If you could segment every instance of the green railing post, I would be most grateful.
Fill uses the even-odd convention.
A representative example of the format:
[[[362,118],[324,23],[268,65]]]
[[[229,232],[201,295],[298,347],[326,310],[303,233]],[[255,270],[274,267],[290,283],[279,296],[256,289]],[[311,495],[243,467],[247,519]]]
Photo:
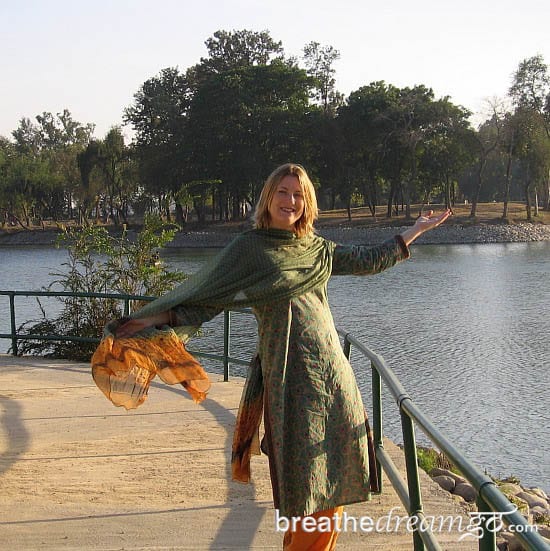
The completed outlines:
[[[344,337],[344,341],[343,352],[348,361],[351,361],[351,342],[347,339],[347,333]]]
[[[12,343],[12,347],[13,355],[16,356],[18,355],[17,337],[17,333],[15,313],[15,297],[14,293],[9,294],[10,314],[11,337]]]
[[[229,379],[229,367],[230,345],[230,322],[231,324],[230,311],[225,309],[224,314],[224,339],[223,343],[224,351],[223,356],[224,376],[224,380],[226,383]]]
[[[383,448],[383,431],[382,408],[382,393],[381,378],[373,362],[371,362],[372,378],[373,419],[373,426],[374,444],[375,450]],[[379,484],[379,490],[381,494],[383,490],[382,481],[382,466],[377,456],[376,459],[376,466]]]
[[[419,524],[423,515],[419,477],[419,469],[418,465],[414,426],[412,419],[401,409],[401,404],[399,404],[400,410],[405,456],[410,508],[409,515],[412,517],[416,517],[417,521],[413,534],[413,543],[415,551],[424,551],[425,547],[419,532]]]
[[[479,551],[494,551],[496,548],[496,531],[492,529],[488,525],[488,521],[495,522],[495,515],[491,510],[486,502],[480,494],[478,494],[476,500],[478,511],[480,514],[480,527],[483,531],[481,538],[479,540]]]

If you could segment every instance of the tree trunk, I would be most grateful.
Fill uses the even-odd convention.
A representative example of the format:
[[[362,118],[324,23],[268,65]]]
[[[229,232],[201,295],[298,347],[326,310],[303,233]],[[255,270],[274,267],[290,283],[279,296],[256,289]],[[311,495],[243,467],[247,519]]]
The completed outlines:
[[[449,176],[447,173],[445,176],[445,208],[450,210],[451,206],[451,185],[450,181]]]
[[[477,206],[478,203],[482,185],[482,179],[483,173],[486,163],[486,158],[480,161],[478,173],[478,180],[477,184],[472,201],[472,205],[470,215],[471,218],[474,218],[476,216]]]
[[[527,220],[530,221],[532,220],[531,204],[530,191],[530,187],[531,183],[528,179],[527,181],[524,188],[525,192],[526,208]]]
[[[178,225],[183,227],[185,224],[185,220],[183,208],[181,204],[182,203],[176,202],[175,205],[175,216],[176,222]]]
[[[411,210],[411,198],[410,189],[411,183],[409,182],[403,186],[402,193],[402,200],[404,200],[405,206],[405,217],[408,221],[412,219]],[[403,205],[402,208],[403,211]]]
[[[507,219],[508,213],[508,207],[510,196],[510,190],[511,178],[512,170],[511,172],[512,162],[512,158],[511,154],[509,154],[507,162],[506,176],[505,183],[505,188],[503,210],[502,219]]]
[[[239,219],[240,211],[240,203],[239,198],[235,196],[232,200],[232,219],[235,220]]]

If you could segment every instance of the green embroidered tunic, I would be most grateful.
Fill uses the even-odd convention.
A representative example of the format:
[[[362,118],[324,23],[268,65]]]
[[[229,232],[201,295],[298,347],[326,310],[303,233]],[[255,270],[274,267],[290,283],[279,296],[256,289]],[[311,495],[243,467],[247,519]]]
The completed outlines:
[[[327,283],[299,297],[254,309],[259,325],[259,351],[264,382],[264,417],[275,505],[284,516],[302,516],[341,505],[369,499],[369,467],[364,408],[351,366],[343,353],[327,300]],[[393,240],[378,247],[338,246],[333,251],[332,274],[374,274],[392,266],[398,261],[406,257],[406,253],[397,241]]]
[[[300,295],[251,305],[258,322],[259,335],[258,348],[264,387],[264,419],[275,507],[285,516],[301,516],[341,505],[368,500],[370,496],[368,451],[364,408],[352,369],[343,353],[327,301],[327,278]],[[330,256],[329,263],[333,275],[355,274],[360,275],[375,274],[408,257],[408,250],[401,238],[397,237],[376,247],[331,245],[325,248]],[[198,325],[206,320],[203,309],[180,304],[172,309],[181,325]],[[215,309],[206,317],[210,318],[220,309]],[[287,239],[290,232],[280,232]]]

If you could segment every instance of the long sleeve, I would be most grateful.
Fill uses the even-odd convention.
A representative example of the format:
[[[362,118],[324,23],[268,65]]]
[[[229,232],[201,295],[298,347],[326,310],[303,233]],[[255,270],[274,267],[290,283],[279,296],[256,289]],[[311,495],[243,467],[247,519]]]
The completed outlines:
[[[355,245],[337,245],[334,251],[332,269],[332,275],[372,275],[383,271],[393,266],[400,261],[407,259],[410,255],[409,249],[399,234],[394,237],[377,246]]]
[[[204,323],[211,320],[217,315],[222,312],[222,308],[218,307],[211,307],[191,305],[178,305],[170,310],[170,325],[175,326],[194,326],[199,327]]]

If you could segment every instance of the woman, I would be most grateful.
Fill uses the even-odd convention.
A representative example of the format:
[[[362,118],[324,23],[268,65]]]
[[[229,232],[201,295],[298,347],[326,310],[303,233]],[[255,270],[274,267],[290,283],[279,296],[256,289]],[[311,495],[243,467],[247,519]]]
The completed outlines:
[[[254,216],[255,228],[237,238],[200,274],[176,290],[144,307],[128,321],[113,327],[117,340],[145,334],[154,327],[172,326],[185,341],[196,328],[226,307],[250,305],[258,321],[259,337],[256,361],[252,363],[238,416],[232,458],[234,479],[245,481],[249,479],[249,456],[254,447],[263,406],[265,433],[262,449],[268,453],[275,506],[281,517],[339,518],[345,504],[368,500],[370,495],[369,454],[365,412],[352,370],[342,351],[327,300],[327,282],[331,274],[372,274],[380,272],[409,257],[408,245],[422,233],[440,224],[450,215],[449,210],[435,217],[430,213],[417,219],[414,225],[392,239],[376,247],[337,245],[314,234],[313,225],[318,213],[314,188],[305,170],[300,165],[286,164],[274,170],[264,185]],[[295,523],[284,535],[284,549],[333,549],[338,535],[336,521],[332,521],[328,530],[303,531],[301,523]],[[200,375],[188,375],[183,384],[189,389],[200,382]]]

